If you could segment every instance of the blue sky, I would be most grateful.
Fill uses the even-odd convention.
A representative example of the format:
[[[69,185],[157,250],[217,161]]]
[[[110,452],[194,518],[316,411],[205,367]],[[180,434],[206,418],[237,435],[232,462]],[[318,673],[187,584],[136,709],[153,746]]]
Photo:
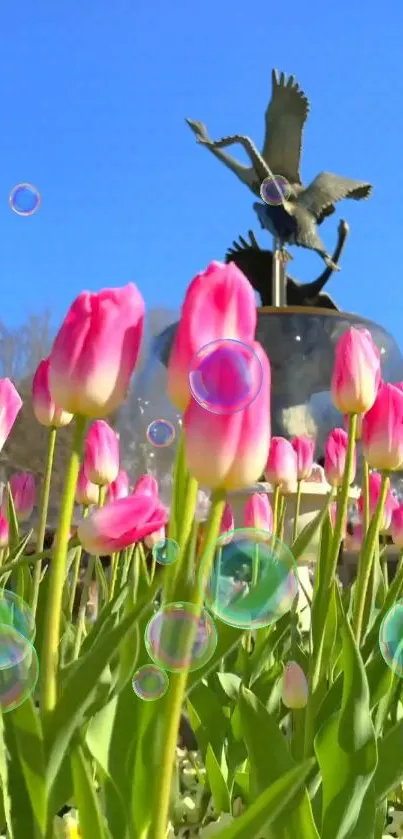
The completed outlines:
[[[253,195],[206,151],[197,146],[183,119],[187,116],[205,121],[212,137],[239,132],[249,134],[259,145],[263,137],[263,113],[271,91],[270,73],[273,66],[296,75],[311,101],[301,173],[308,182],[322,169],[374,182],[374,196],[366,203],[345,202],[320,230],[332,251],[340,216],[351,222],[351,234],[340,271],[328,287],[342,308],[379,320],[401,341],[402,270],[401,265],[403,83],[401,47],[403,12],[397,0],[374,4],[288,1],[286,13],[275,13],[271,3],[255,0],[254,4],[207,0],[201,3],[87,0],[20,2],[3,4],[0,37],[0,99],[3,119],[0,140],[0,237],[1,319],[14,326],[31,313],[50,307],[57,325],[72,299],[82,290],[136,281],[148,305],[178,308],[189,280],[212,259],[221,259],[233,239],[253,226],[263,246],[266,234],[259,230],[252,209]],[[19,218],[9,210],[9,190],[20,181],[34,182],[42,194],[42,207],[33,218]],[[302,279],[312,279],[323,270],[318,256],[294,250],[293,274]]]

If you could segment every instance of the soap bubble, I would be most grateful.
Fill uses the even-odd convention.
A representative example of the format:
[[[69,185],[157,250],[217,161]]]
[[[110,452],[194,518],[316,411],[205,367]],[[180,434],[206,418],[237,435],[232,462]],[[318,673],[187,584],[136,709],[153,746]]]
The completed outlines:
[[[167,538],[159,542],[152,548],[152,555],[156,562],[162,565],[172,565],[178,558],[180,549],[178,544],[174,539]]]
[[[217,641],[217,634],[213,619],[207,611],[194,604],[185,602],[177,602],[164,605],[150,620],[145,631],[145,644],[148,654],[155,664],[171,672],[180,672],[185,670],[194,671],[203,667],[211,658],[215,652]],[[188,642],[190,635],[192,642]]]
[[[41,197],[39,192],[36,187],[29,183],[21,183],[15,186],[14,186],[9,195],[9,203],[10,207],[17,215],[24,216],[31,216],[39,209],[41,202]]]
[[[292,191],[288,182],[283,176],[272,175],[265,178],[260,187],[260,196],[265,203],[272,206],[278,206],[290,197]]]
[[[243,528],[232,531],[230,541],[228,532],[217,539],[211,572],[206,571],[206,563],[211,563],[211,555],[202,558],[199,571],[199,579],[206,605],[216,617],[228,625],[248,630],[253,630],[269,626],[289,611],[298,591],[298,579],[297,568],[293,555],[287,546],[266,531],[249,528]]]
[[[3,713],[13,710],[23,703],[35,690],[39,674],[39,664],[37,654],[32,644],[11,625],[0,625],[0,708]]]
[[[253,402],[262,387],[263,377],[263,370],[260,360],[253,348],[240,341],[232,339],[221,339],[205,345],[193,358],[189,373],[189,382],[192,395],[203,408],[215,414],[232,414],[245,408]]]
[[[138,669],[133,676],[132,682],[133,690],[137,696],[145,701],[154,701],[161,698],[167,691],[169,684],[169,680],[165,671],[153,664],[146,664]]]
[[[382,622],[379,633],[379,644],[382,655],[386,663],[395,674],[399,677],[403,677],[403,600],[398,600],[387,612]]]
[[[165,419],[160,418],[152,421],[147,428],[146,435],[149,442],[156,448],[163,448],[171,445],[175,438],[175,429],[171,422]]]
[[[15,593],[6,589],[0,589],[0,625],[12,627],[25,638],[30,641],[34,640],[36,628],[34,615],[27,603]],[[1,661],[1,649],[0,652],[0,667],[2,666]]]

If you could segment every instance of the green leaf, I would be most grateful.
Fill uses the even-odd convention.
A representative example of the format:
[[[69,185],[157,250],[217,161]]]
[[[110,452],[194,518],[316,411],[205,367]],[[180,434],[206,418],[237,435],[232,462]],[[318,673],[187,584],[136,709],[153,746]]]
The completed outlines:
[[[45,780],[45,761],[43,735],[39,715],[35,708],[33,700],[30,696],[15,710],[7,716],[6,725],[11,725],[14,730],[15,739],[18,750],[18,756],[27,791],[36,821],[41,834],[45,834],[47,822],[47,798]]]
[[[343,689],[341,709],[326,721],[318,733],[314,744],[322,776],[322,835],[329,839],[351,839],[353,832],[361,829],[361,813],[366,795],[375,771],[377,760],[377,751],[375,733],[370,711],[370,694],[364,666],[349,623],[345,616],[338,591],[337,593],[339,614],[342,627],[343,651]]]
[[[95,565],[96,579],[102,596],[100,601],[107,604],[109,591],[108,590],[108,584],[102,564],[100,558],[96,556],[95,561]]]
[[[210,744],[207,746],[206,761],[206,771],[209,785],[213,800],[215,810],[217,814],[226,813],[231,813],[231,804],[229,791],[218,761]]]
[[[18,520],[16,514],[15,507],[10,486],[7,482],[7,516],[9,524],[9,540],[11,548],[14,549],[18,545],[20,541]]]
[[[187,702],[187,706],[191,723],[199,744],[204,753],[206,752],[209,744],[210,744],[218,759],[220,759],[224,742],[230,723],[228,718],[224,715],[221,704],[216,694],[205,683],[200,683],[193,691]]]
[[[264,790],[242,815],[229,826],[219,833],[219,839],[260,839],[262,831],[279,820],[293,802],[295,798],[304,788],[304,784],[314,765],[314,761],[308,761],[292,769]],[[296,834],[297,839],[305,839],[305,834]]]
[[[190,673],[188,678],[187,687],[187,694],[188,696],[195,686],[210,673],[214,671],[219,665],[221,660],[234,651],[238,647],[243,635],[243,631],[225,624],[219,623],[217,626],[217,645],[214,654],[204,667]]]
[[[77,744],[73,749],[71,755],[71,762],[75,800],[77,807],[79,816],[80,834],[84,839],[94,839],[94,835],[99,839],[105,839],[106,835],[105,823],[97,795],[95,791],[90,765],[81,745]]]
[[[3,802],[6,824],[10,839],[14,839],[14,835],[11,820],[11,803],[9,786],[8,759],[5,737],[4,722],[2,713],[0,711],[0,779],[3,796]]]
[[[303,555],[313,538],[322,525],[327,516],[332,498],[328,496],[325,504],[315,518],[306,525],[299,534],[291,547],[291,552],[296,561]]]
[[[241,724],[250,760],[251,774],[251,796],[259,795],[266,787],[268,782],[273,783],[295,766],[287,747],[286,742],[275,720],[251,691],[242,688],[239,695],[239,707]],[[288,836],[297,836],[306,839],[320,839],[314,821],[307,791],[303,788],[287,810],[273,827],[273,835],[278,839]]]
[[[378,804],[403,782],[403,718],[380,740],[378,740],[378,763],[375,774],[374,779],[376,798]]]

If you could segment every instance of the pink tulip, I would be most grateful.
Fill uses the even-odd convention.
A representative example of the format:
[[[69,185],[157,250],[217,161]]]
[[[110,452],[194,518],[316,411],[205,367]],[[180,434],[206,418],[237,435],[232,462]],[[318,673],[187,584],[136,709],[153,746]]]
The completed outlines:
[[[166,535],[165,532],[165,527],[161,527],[156,531],[144,537],[144,542],[146,546],[150,550],[157,545],[165,542]]]
[[[308,480],[311,474],[313,466],[315,446],[315,442],[311,438],[304,436],[298,436],[291,441],[291,444],[297,456],[297,480]]]
[[[334,365],[331,386],[333,403],[342,414],[365,413],[374,403],[381,379],[381,368],[380,353],[373,340],[368,330],[351,327],[340,337],[336,345]]]
[[[148,474],[144,474],[136,481],[133,492],[143,494],[149,494],[158,497],[159,495],[159,491],[158,482],[154,476]]]
[[[363,419],[362,430],[362,447],[364,455],[370,467],[383,471],[396,470],[403,464],[403,393],[397,388],[390,384],[383,383],[380,387],[373,407],[368,411]]]
[[[346,460],[348,444],[348,434],[343,428],[337,428],[332,430],[328,436],[325,447],[325,462],[324,469],[326,478],[329,484],[334,487],[341,486],[343,480],[346,467]],[[353,468],[353,473],[351,477],[351,483],[354,479],[356,470],[356,457]]]
[[[297,662],[291,661],[286,664],[283,675],[282,690],[282,701],[285,706],[290,709],[295,710],[304,708],[307,704],[308,698],[308,683],[304,672]]]
[[[264,472],[267,481],[273,486],[280,486],[281,490],[286,492],[295,490],[297,481],[297,455],[290,441],[282,437],[273,437],[271,441],[268,458]]]
[[[32,403],[35,416],[39,423],[45,426],[55,428],[63,427],[69,424],[73,418],[73,414],[67,412],[56,406],[52,398],[49,387],[49,369],[50,363],[49,359],[43,359],[38,366],[33,379],[32,388]]]
[[[392,513],[391,524],[391,533],[394,544],[401,550],[403,549],[403,505],[401,504],[394,509]]]
[[[90,481],[100,486],[106,486],[116,479],[119,471],[119,462],[120,458],[119,447],[119,442],[115,431],[103,420],[98,420],[93,422],[87,434],[85,445],[84,464],[84,469]]]
[[[11,380],[6,377],[0,380],[0,451],[1,451],[12,429],[19,412],[22,406],[22,400]]]
[[[12,475],[9,482],[11,493],[17,518],[19,522],[24,522],[29,519],[35,506],[36,494],[35,480],[33,475],[28,472],[19,472]]]
[[[50,356],[50,390],[57,405],[70,412],[92,418],[104,418],[116,410],[127,395],[130,381],[138,356],[142,339],[144,318],[144,300],[134,284],[129,284],[123,288],[105,289],[98,293],[84,292],[78,296],[71,306],[54,342]]]
[[[7,547],[9,543],[9,526],[7,518],[0,510],[0,549]]]
[[[129,477],[127,473],[124,469],[120,469],[118,474],[115,480],[109,486],[107,492],[107,501],[108,503],[117,499],[127,497],[129,493]]]
[[[273,530],[273,514],[270,502],[267,494],[263,493],[254,493],[248,497],[244,507],[243,524],[244,528],[251,528],[272,534]]]
[[[379,500],[382,478],[380,473],[376,472],[372,472],[369,476],[369,511],[372,517],[375,513]],[[398,507],[398,503],[390,488],[387,493],[386,499],[383,510],[380,528],[380,532],[384,533],[388,531],[391,524],[393,511]],[[358,508],[361,518],[364,514],[364,500],[362,494],[358,500]]]
[[[221,547],[230,543],[232,540],[233,533],[235,525],[234,522],[234,516],[232,507],[230,503],[226,502],[223,513],[220,526],[219,534],[220,538],[219,543]]]
[[[76,503],[85,506],[96,504],[99,502],[99,487],[88,479],[83,465],[80,470],[75,493],[75,499]]]
[[[170,354],[168,368],[167,389],[170,400],[180,411],[184,411],[191,397],[189,385],[189,371],[195,355],[206,345],[220,339],[235,339],[250,345],[254,340],[256,325],[256,303],[253,290],[247,279],[233,263],[226,265],[219,262],[212,262],[205,271],[195,277],[187,290],[181,312],[181,317]]]
[[[106,555],[121,551],[164,527],[168,520],[167,512],[156,497],[148,494],[136,493],[125,498],[119,499],[98,509],[86,518],[81,521],[78,527],[78,537],[84,549],[89,553],[95,555]]]
[[[245,408],[232,414],[226,415],[210,413],[203,408],[192,398],[184,415],[183,424],[185,439],[185,451],[189,471],[200,483],[213,489],[220,488],[229,491],[246,488],[258,480],[262,473],[267,459],[270,437],[270,381],[271,377],[269,361],[261,345],[253,341],[251,345],[261,364],[263,373],[263,384],[255,399]]]

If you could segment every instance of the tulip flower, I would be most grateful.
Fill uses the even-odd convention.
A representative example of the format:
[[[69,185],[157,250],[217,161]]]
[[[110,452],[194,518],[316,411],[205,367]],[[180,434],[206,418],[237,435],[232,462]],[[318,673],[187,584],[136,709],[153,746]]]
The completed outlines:
[[[205,271],[195,276],[187,291],[181,312],[181,316],[174,340],[169,359],[167,375],[167,390],[169,398],[178,410],[184,411],[190,400],[189,371],[195,355],[205,346],[220,339],[233,339],[243,342],[249,346],[254,341],[256,325],[256,303],[252,286],[239,269],[232,263],[225,265],[219,262],[212,262]]]
[[[109,486],[107,492],[107,502],[113,501],[122,498],[127,497],[129,493],[129,477],[127,473],[124,469],[120,469],[118,474],[116,478]]]
[[[283,675],[282,688],[282,701],[285,706],[290,709],[295,710],[304,708],[307,704],[308,698],[308,684],[304,672],[297,662],[291,661],[286,664]]]
[[[394,544],[401,550],[403,550],[403,506],[401,503],[393,510],[391,518],[391,533]]]
[[[35,480],[33,475],[28,472],[19,472],[12,475],[9,482],[12,497],[17,518],[19,522],[24,522],[29,519],[35,506],[36,494]]]
[[[149,494],[158,497],[159,493],[158,480],[152,475],[144,474],[137,480],[133,491],[134,493]]]
[[[121,498],[98,509],[81,521],[78,527],[78,537],[83,547],[91,555],[108,555],[122,550],[143,539],[150,533],[154,533],[167,525],[168,515],[166,510],[155,496],[138,492],[125,498]]]
[[[23,403],[21,398],[10,379],[4,378],[0,380],[0,451],[1,451],[11,431]]]
[[[290,442],[297,456],[297,480],[308,480],[311,474],[313,466],[315,446],[315,442],[311,438],[304,436],[297,436]]]
[[[47,427],[58,428],[63,427],[69,424],[73,418],[73,414],[67,412],[56,406],[49,389],[49,369],[50,363],[49,359],[43,359],[38,366],[33,379],[32,388],[32,401],[33,411],[38,422]]]
[[[381,379],[381,368],[380,353],[373,340],[368,330],[351,327],[338,340],[335,351],[335,359],[331,384],[332,399],[336,408],[343,414],[358,414],[365,413],[374,403]]]
[[[228,415],[210,413],[203,408],[192,398],[184,414],[183,425],[185,440],[185,451],[189,472],[202,484],[211,488],[231,491],[245,488],[256,482],[261,475],[267,459],[270,440],[270,365],[263,348],[256,341],[250,344],[261,363],[263,374],[263,384],[255,399],[244,409]]]
[[[84,469],[88,478],[91,482],[101,486],[106,486],[116,479],[119,471],[119,462],[120,458],[119,449],[119,442],[115,432],[104,420],[97,420],[91,425],[87,435],[85,444]]]
[[[382,476],[377,472],[373,472],[369,474],[368,483],[368,488],[369,510],[371,516],[374,515],[378,504],[381,488]],[[382,516],[379,529],[381,533],[386,533],[391,525],[392,515],[393,511],[398,507],[398,502],[390,489],[388,489],[385,503],[383,507]],[[364,499],[362,495],[358,498],[358,509],[361,517],[364,517]]]
[[[263,493],[254,493],[248,497],[244,507],[243,524],[244,528],[252,528],[262,532],[273,533],[273,511],[267,494]]]
[[[332,487],[338,487],[342,485],[346,466],[346,460],[348,444],[348,435],[344,429],[337,428],[332,430],[328,436],[325,446],[325,463],[324,468],[326,479]],[[356,470],[356,461],[355,461],[351,478],[351,483],[354,479]]]
[[[99,502],[99,487],[88,479],[84,467],[82,465],[77,482],[75,494],[75,499],[76,503],[85,506],[96,504]]]
[[[362,447],[364,455],[370,467],[382,471],[398,470],[403,463],[403,394],[401,390],[390,384],[383,383],[380,387],[373,407],[364,416],[362,426]]]
[[[7,518],[0,510],[0,550],[1,550],[8,546],[9,542],[9,526]]]
[[[66,411],[91,418],[104,418],[116,410],[127,395],[131,377],[138,357],[143,333],[144,313],[144,302],[140,293],[133,283],[121,288],[105,289],[98,293],[83,292],[74,301],[55,339],[50,355],[49,381],[51,394],[56,404]]]
[[[268,457],[264,472],[267,481],[274,486],[279,486],[282,491],[293,491],[296,489],[297,477],[297,455],[290,441],[282,437],[273,437],[271,441]]]

